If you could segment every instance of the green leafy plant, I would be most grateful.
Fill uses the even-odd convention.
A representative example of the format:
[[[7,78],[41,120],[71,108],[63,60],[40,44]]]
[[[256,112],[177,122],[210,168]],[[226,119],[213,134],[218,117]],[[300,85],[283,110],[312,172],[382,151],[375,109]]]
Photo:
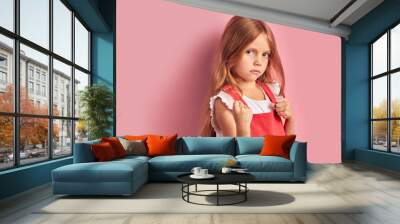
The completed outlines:
[[[80,100],[79,104],[82,109],[82,118],[84,122],[88,129],[88,135],[89,139],[95,139],[103,137],[110,136],[110,134],[107,130],[112,126],[113,102],[113,94],[107,86],[100,84],[96,84],[85,88],[80,94]]]

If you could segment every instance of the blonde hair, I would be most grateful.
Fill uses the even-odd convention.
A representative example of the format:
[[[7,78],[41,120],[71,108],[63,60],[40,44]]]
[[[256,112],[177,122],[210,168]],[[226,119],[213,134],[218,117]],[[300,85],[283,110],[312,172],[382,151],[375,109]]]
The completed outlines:
[[[268,64],[266,70],[258,79],[259,82],[266,83],[276,81],[281,85],[280,95],[284,95],[285,82],[283,69],[273,33],[269,26],[265,23],[259,20],[252,19],[238,16],[234,16],[229,21],[225,27],[223,34],[220,41],[219,47],[215,56],[214,61],[212,75],[212,84],[209,91],[207,101],[212,96],[216,95],[227,84],[231,85],[239,91],[241,91],[236,80],[231,71],[232,67],[239,61],[241,54],[249,44],[257,38],[262,33],[266,34],[268,43],[271,51]],[[214,136],[213,129],[211,125],[210,109],[208,103],[206,109],[204,116],[204,124],[201,131],[201,135],[206,136]]]

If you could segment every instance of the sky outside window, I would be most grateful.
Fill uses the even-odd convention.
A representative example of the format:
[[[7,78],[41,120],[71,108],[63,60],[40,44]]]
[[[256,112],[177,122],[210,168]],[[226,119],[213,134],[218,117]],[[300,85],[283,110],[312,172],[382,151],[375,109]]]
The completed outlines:
[[[11,31],[14,31],[13,26],[13,18],[14,14],[13,5],[13,0],[0,0],[0,7],[1,11],[0,16],[0,26],[7,29]]]
[[[49,14],[43,12],[48,12],[49,8],[49,0],[20,0],[20,12],[21,16],[20,20],[20,34],[25,38],[47,49],[49,48]],[[60,0],[53,0],[53,51],[57,54],[71,61],[72,59],[72,23],[71,19],[72,13]],[[75,63],[86,69],[89,69],[89,54],[88,50],[89,46],[89,31],[75,18],[75,50]],[[13,31],[13,0],[0,0],[0,6],[1,10],[0,17],[0,26]],[[42,57],[34,52],[28,50],[27,54],[31,55],[35,58],[39,58]]]
[[[69,60],[71,60],[71,52],[72,45],[71,41],[72,37],[72,26],[71,22],[72,16],[72,12],[59,0],[53,0],[53,19],[54,17],[53,26],[53,51],[56,53]]]

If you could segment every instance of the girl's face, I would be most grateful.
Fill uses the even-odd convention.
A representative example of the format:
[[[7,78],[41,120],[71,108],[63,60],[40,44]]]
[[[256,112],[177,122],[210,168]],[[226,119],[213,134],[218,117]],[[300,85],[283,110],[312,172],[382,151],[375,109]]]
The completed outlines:
[[[264,73],[267,67],[269,60],[269,56],[271,51],[267,40],[267,36],[265,33],[261,33],[256,39],[252,41],[249,45],[245,47],[239,58],[238,63],[232,67],[232,71],[234,76],[241,79],[241,80],[246,82],[255,81]]]

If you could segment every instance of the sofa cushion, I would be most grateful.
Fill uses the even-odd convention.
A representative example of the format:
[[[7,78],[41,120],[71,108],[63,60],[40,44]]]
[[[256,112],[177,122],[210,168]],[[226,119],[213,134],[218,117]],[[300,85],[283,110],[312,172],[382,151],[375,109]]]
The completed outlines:
[[[113,160],[117,158],[118,158],[114,149],[113,150],[113,146],[108,142],[104,142],[97,144],[93,144],[91,145],[91,149],[96,159],[96,161],[100,161],[101,162]]]
[[[293,170],[293,164],[291,160],[286,159],[282,157],[274,156],[266,156],[254,155],[250,154],[252,155],[239,155],[235,157],[238,161],[241,168],[247,168],[249,172],[292,172]]]
[[[208,154],[216,154],[235,155],[235,143],[233,137],[217,137],[219,138],[213,137],[182,137],[182,152],[178,153],[179,154],[191,155]]]
[[[206,154],[204,155],[184,155],[164,156],[154,157],[149,160],[149,170],[153,172],[156,171],[160,171],[167,172],[171,171],[178,172],[191,172],[192,167],[202,167],[208,169],[213,172],[219,171],[227,162],[227,161],[231,159],[236,159],[230,155],[224,155]]]
[[[147,137],[146,142],[148,150],[148,156],[155,157],[153,156],[171,155],[175,155],[176,153],[176,146],[177,134],[170,136],[150,135]]]
[[[106,142],[110,143],[114,151],[117,158],[121,158],[126,156],[126,152],[123,146],[119,140],[118,137],[104,137],[102,138],[101,139],[101,143]]]
[[[53,181],[64,182],[127,182],[132,181],[133,173],[137,172],[135,173],[143,172],[143,175],[147,176],[147,172],[142,171],[146,170],[147,163],[145,161],[138,159],[120,159],[122,160],[117,160],[105,162],[101,162],[81,163],[72,164],[60,167],[52,171]]]
[[[283,157],[287,159],[290,159],[289,154],[290,154],[290,150],[293,143],[295,141],[296,135],[277,136],[267,135],[264,138],[264,144],[262,149],[260,153],[260,155],[265,156],[278,156]]]
[[[119,138],[119,139],[125,150],[127,155],[139,155],[143,156],[147,155],[147,150],[145,141],[141,140],[127,140],[123,138]]]
[[[264,138],[262,137],[237,137],[236,140],[237,144],[236,145],[236,155],[251,154],[259,154],[261,150],[263,147],[264,142]]]

